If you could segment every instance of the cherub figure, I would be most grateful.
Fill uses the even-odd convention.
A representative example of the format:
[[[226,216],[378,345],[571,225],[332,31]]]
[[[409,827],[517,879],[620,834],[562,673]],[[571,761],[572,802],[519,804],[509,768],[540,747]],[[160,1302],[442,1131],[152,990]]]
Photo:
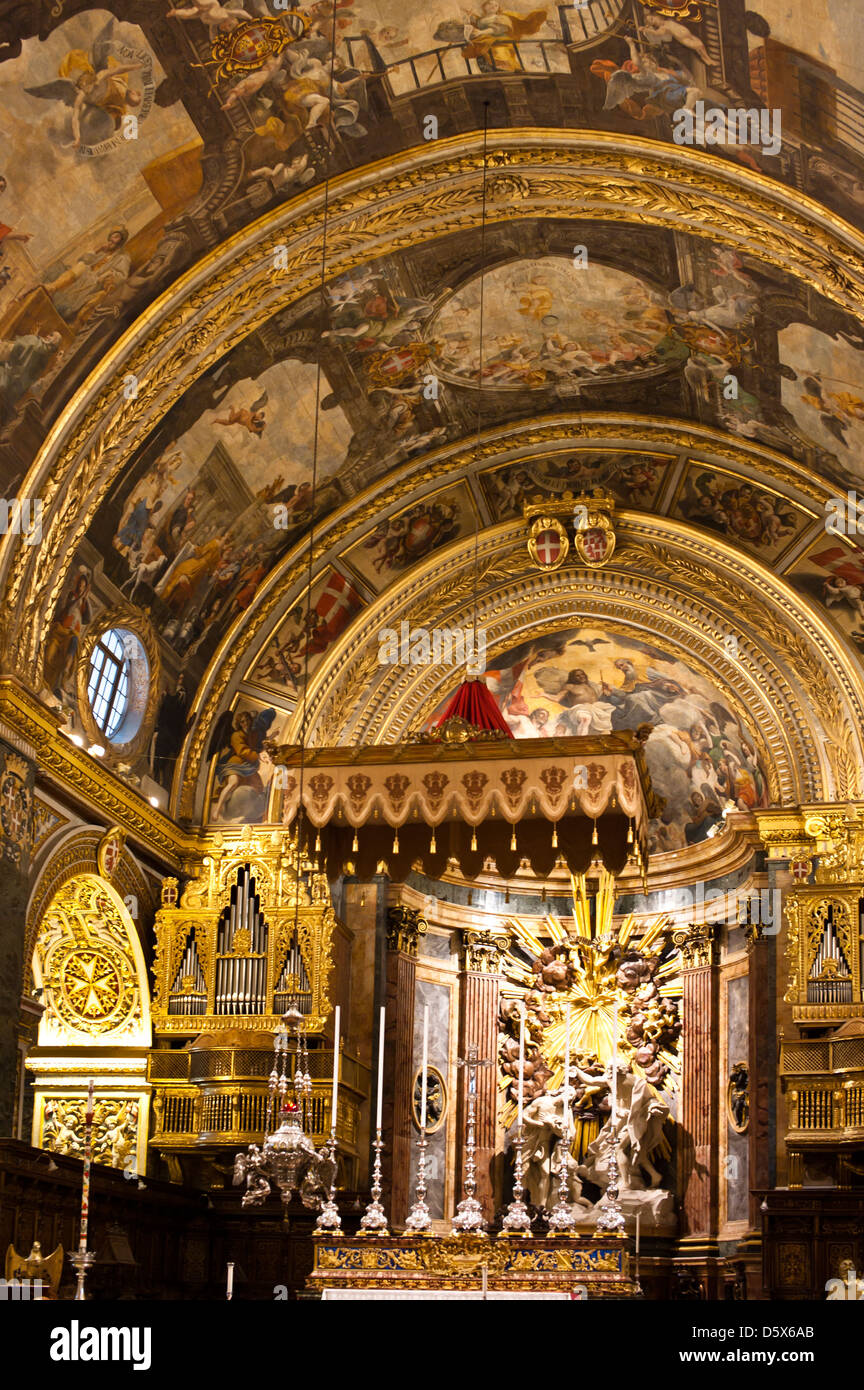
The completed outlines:
[[[221,4],[219,0],[189,0],[189,4],[183,8],[174,7],[168,10],[167,16],[185,20],[199,19],[208,29],[211,36],[218,32],[229,32],[234,29],[242,22],[249,19],[248,13],[241,7]]]
[[[584,1088],[582,1095],[576,1103],[574,1109],[578,1111],[592,1108],[596,1097],[601,1096],[609,1090],[609,1084],[605,1074],[605,1069],[596,1054],[590,1054],[585,1060],[584,1068],[575,1063],[571,1064],[569,1078],[572,1082],[574,1075]]]
[[[681,22],[666,18],[654,13],[647,13],[643,25],[639,26],[639,32],[652,47],[677,40],[681,45],[695,52],[706,65],[710,65],[711,59],[700,37],[694,34]]]
[[[264,1159],[259,1146],[252,1144],[247,1153],[238,1153],[235,1157],[233,1177],[233,1186],[239,1186],[245,1179],[247,1191],[243,1194],[241,1205],[245,1207],[259,1204],[271,1193],[271,1186],[263,1171]]]
[[[268,396],[266,392],[249,407],[229,407],[229,413],[227,417],[217,417],[214,423],[229,426],[238,424],[257,437],[262,437],[266,423],[265,408],[268,402]]]

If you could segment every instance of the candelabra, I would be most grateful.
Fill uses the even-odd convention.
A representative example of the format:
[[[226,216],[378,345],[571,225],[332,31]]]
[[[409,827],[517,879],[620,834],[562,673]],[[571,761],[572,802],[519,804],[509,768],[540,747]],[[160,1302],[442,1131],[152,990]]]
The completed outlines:
[[[380,1200],[382,1192],[381,1179],[381,1153],[383,1146],[380,1127],[376,1132],[376,1138],[373,1145],[375,1154],[372,1177],[371,1200],[367,1205],[365,1213],[360,1222],[360,1230],[367,1233],[384,1235],[388,1233],[388,1221]]]
[[[514,1164],[514,1181],[513,1198],[503,1219],[501,1235],[516,1233],[531,1234],[531,1216],[523,1200],[523,1150],[524,1142],[523,1129],[520,1124],[514,1142],[515,1157]]]
[[[476,1048],[471,1048],[468,1061],[469,1073],[467,1127],[464,1185],[465,1196],[458,1206],[452,1221],[452,1234],[485,1232],[487,1223],[483,1216],[482,1207],[476,1196],[475,1089],[474,1067],[481,1064],[476,1061]]]
[[[428,1143],[426,1136],[425,1124],[422,1129],[418,1143],[418,1163],[415,1200],[406,1219],[406,1229],[415,1234],[429,1233],[431,1227],[431,1219],[428,1207],[425,1200],[427,1191],[426,1178],[426,1151]]]
[[[559,1167],[559,1189],[558,1201],[548,1217],[548,1225],[550,1232],[561,1234],[569,1234],[573,1232],[576,1223],[571,1204],[567,1200],[569,1193],[569,1167],[568,1160],[571,1141],[569,1125],[567,1125],[558,1146],[558,1152],[560,1156]]]
[[[327,1194],[316,1229],[338,1229],[338,1210],[335,1206],[336,1154],[335,1127],[328,1142],[318,1151],[305,1131],[306,1109],[312,1089],[302,1014],[291,1009],[282,1016],[281,1026],[274,1034],[274,1061],[268,1084],[267,1133],[262,1148],[255,1144],[235,1157],[234,1184],[239,1186],[245,1179],[246,1189],[241,1202],[244,1208],[261,1204],[271,1192],[271,1181],[278,1186],[285,1212],[297,1190],[305,1207],[318,1205],[321,1189]],[[293,1081],[289,1083],[288,1063],[293,1035],[297,1038]],[[276,1107],[280,1124],[273,1129]],[[288,1096],[289,1084],[293,1085],[293,1099]]]
[[[615,1130],[616,1114],[613,1106],[607,1143],[609,1149],[608,1168],[609,1179],[606,1191],[599,1205],[599,1213],[595,1229],[610,1233],[622,1233],[625,1227],[625,1217],[619,1201],[619,1168],[617,1158],[617,1134]]]

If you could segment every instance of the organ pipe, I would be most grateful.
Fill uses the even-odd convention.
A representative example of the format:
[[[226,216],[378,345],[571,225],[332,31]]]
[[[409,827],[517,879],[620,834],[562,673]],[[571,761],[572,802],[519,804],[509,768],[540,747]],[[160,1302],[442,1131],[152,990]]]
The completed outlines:
[[[237,882],[232,888],[230,902],[223,915],[218,935],[217,975],[215,1013],[234,1015],[262,1014],[267,1012],[266,979],[267,926],[260,909],[260,899],[248,865],[238,872]]]

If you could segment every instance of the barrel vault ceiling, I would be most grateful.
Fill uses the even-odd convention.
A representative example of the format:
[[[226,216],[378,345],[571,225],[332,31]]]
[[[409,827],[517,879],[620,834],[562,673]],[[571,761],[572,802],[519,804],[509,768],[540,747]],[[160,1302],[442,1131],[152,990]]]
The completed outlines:
[[[672,807],[654,848],[683,847],[695,781],[675,748],[701,709],[725,736],[737,809],[862,795],[864,555],[856,536],[826,531],[826,509],[864,485],[864,46],[853,0],[814,3],[600,0],[578,6],[396,4],[394,0],[325,0],[283,11],[262,1],[24,5],[0,6],[0,456],[5,495],[40,501],[42,538],[4,536],[4,670],[74,723],[80,715],[76,660],[90,633],[120,619],[144,634],[159,687],[140,738],[105,761],[134,787],[155,779],[180,818],[233,820],[279,814],[270,786],[229,813],[215,773],[241,715],[272,742],[395,742],[431,718],[462,672],[378,663],[382,627],[484,627],[488,678],[517,732],[584,732],[562,683],[611,690],[606,723],[645,716],[658,726],[654,771]],[[615,499],[616,555],[601,571],[569,561],[550,575],[529,564],[523,504],[598,488]],[[676,144],[675,110],[694,104],[767,110],[783,129],[779,144]]]

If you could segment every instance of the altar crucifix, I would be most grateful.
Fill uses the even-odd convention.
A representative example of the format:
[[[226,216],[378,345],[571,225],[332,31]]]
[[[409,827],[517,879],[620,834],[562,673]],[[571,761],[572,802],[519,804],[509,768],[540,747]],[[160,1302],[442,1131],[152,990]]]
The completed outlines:
[[[477,1046],[471,1043],[467,1048],[467,1057],[457,1059],[456,1066],[466,1068],[467,1080],[467,1101],[465,1167],[463,1187],[466,1195],[458,1205],[452,1223],[453,1233],[485,1231],[487,1223],[483,1216],[481,1204],[476,1197],[475,1120],[477,1083],[476,1072],[478,1067],[491,1067],[495,1063],[490,1059],[479,1059]]]

